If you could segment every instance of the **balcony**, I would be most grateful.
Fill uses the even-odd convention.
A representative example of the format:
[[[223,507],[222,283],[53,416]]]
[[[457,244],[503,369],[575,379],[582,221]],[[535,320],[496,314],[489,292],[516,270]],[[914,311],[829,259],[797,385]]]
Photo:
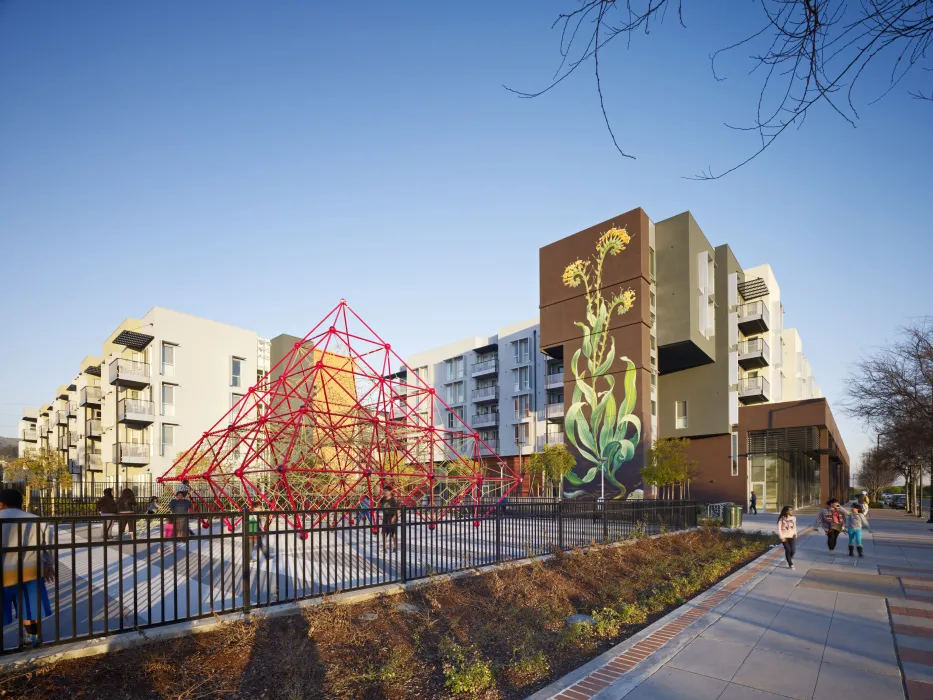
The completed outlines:
[[[499,443],[498,439],[494,438],[489,439],[485,440],[480,443],[480,450],[481,454],[492,454],[498,451],[499,447]]]
[[[67,413],[68,417],[77,417],[78,404],[76,401],[67,401]]]
[[[77,433],[71,430],[63,432],[63,440],[62,449],[76,447],[78,442]]]
[[[546,389],[556,389],[563,388],[564,382],[564,374],[562,370],[554,373],[548,373],[546,376],[546,384],[545,382]]]
[[[154,422],[154,405],[152,401],[136,399],[124,399],[119,402],[118,415],[119,422],[124,423],[135,423],[150,424]]]
[[[150,381],[150,367],[148,363],[125,359],[121,358],[117,358],[110,363],[109,370],[109,378],[110,384],[133,388],[141,388],[149,385]]]
[[[81,388],[79,399],[79,406],[90,406],[99,407],[101,404],[101,398],[102,392],[100,387],[90,386]]]
[[[38,434],[36,429],[24,429],[21,434],[21,440],[28,442],[37,442],[38,438]]]
[[[478,377],[491,374],[496,374],[498,371],[498,358],[492,358],[475,363],[472,365],[471,372],[471,377]]]
[[[61,425],[68,425],[68,414],[66,410],[58,410],[53,412],[54,424]]]
[[[499,389],[498,385],[494,385],[472,390],[472,402],[478,402],[495,401],[499,399]]]
[[[767,379],[763,377],[751,377],[740,380],[739,385],[739,400],[744,404],[754,404],[767,402],[770,398],[770,385]]]
[[[87,453],[83,450],[78,451],[77,464],[84,469],[97,470],[101,470],[102,461],[101,452],[93,452]]]
[[[761,300],[740,305],[737,310],[737,320],[739,329],[746,335],[752,335],[768,331],[770,326],[770,315],[767,307]]]
[[[150,458],[149,453],[149,447],[148,443],[129,443],[121,442],[113,446],[113,460],[114,464],[143,466],[149,463]]]
[[[472,428],[494,427],[499,425],[499,413],[490,412],[492,413],[478,414],[474,414],[471,423]]]
[[[770,364],[770,350],[768,345],[762,338],[757,338],[744,341],[738,345],[738,363],[745,369],[755,369],[765,367]]]
[[[564,402],[552,403],[546,406],[546,418],[549,420],[564,420]]]
[[[537,448],[539,452],[547,445],[564,444],[564,431],[560,432],[552,432],[545,435],[539,435],[537,438]]]
[[[92,439],[100,439],[101,435],[101,420],[97,419],[91,419],[86,421],[85,428],[86,426],[85,435]]]

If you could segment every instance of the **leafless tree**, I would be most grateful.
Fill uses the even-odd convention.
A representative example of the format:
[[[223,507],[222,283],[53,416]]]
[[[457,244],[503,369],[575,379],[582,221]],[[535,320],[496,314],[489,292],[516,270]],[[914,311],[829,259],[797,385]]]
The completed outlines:
[[[842,0],[757,0],[762,12],[760,26],[746,32],[711,56],[713,77],[723,79],[716,71],[716,60],[721,54],[742,48],[751,50],[752,71],[761,74],[761,85],[755,119],[747,126],[729,128],[759,132],[760,146],[745,159],[718,173],[708,170],[690,179],[708,180],[722,178],[759,156],[792,124],[801,125],[811,107],[824,102],[851,126],[859,117],[852,93],[865,71],[878,61],[890,69],[889,87],[881,94],[873,96],[872,102],[881,98],[917,69],[933,71],[933,0],[863,0],[856,4],[847,4]],[[524,98],[534,98],[551,90],[576,73],[583,66],[592,66],[602,115],[615,148],[625,157],[634,158],[620,146],[606,108],[601,67],[607,45],[622,37],[628,46],[636,32],[648,34],[669,15],[675,15],[681,27],[686,28],[683,0],[570,0],[576,7],[559,15],[553,26],[560,28],[560,63],[550,83],[541,90],[528,92],[506,88]],[[916,98],[933,101],[933,88],[925,93],[922,88],[908,92]],[[696,3],[697,12],[713,10],[713,3]]]
[[[845,408],[850,415],[863,419],[879,433],[884,442],[884,450],[898,467],[911,488],[917,480],[922,484],[924,471],[933,470],[933,316],[916,321],[901,331],[895,342],[860,360],[847,378]]]
[[[879,449],[871,449],[862,456],[861,464],[855,476],[855,482],[858,486],[867,491],[872,502],[879,500],[879,493],[894,484],[900,474],[890,459],[886,459],[884,453]]]

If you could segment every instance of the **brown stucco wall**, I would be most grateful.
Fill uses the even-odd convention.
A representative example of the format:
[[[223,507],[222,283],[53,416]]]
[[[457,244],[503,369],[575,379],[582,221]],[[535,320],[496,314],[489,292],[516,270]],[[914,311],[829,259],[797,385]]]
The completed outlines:
[[[748,484],[745,471],[740,465],[739,476],[731,476],[731,434],[702,437],[691,437],[688,452],[689,457],[697,462],[697,474],[691,485],[691,498],[700,502],[722,502],[729,501],[743,505],[747,499]]]
[[[539,252],[541,349],[545,351],[562,346],[565,381],[565,408],[569,406],[575,383],[570,366],[572,356],[582,346],[582,331],[574,322],[585,321],[586,291],[583,285],[573,288],[565,286],[561,278],[567,265],[577,260],[587,260],[594,256],[597,240],[612,227],[624,227],[632,238],[625,251],[615,256],[607,256],[603,269],[600,288],[606,299],[629,288],[636,292],[634,308],[622,316],[614,315],[607,330],[615,342],[616,359],[609,371],[615,378],[614,394],[618,404],[622,401],[625,363],[617,359],[626,355],[636,366],[636,402],[633,411],[645,427],[650,424],[649,324],[649,218],[643,210],[635,209],[593,226],[541,248]],[[640,481],[640,470],[643,465],[643,440],[641,440],[634,458],[622,466],[618,476],[630,492]],[[578,457],[578,473],[583,473],[593,465]],[[599,479],[589,485],[592,490],[599,489]]]

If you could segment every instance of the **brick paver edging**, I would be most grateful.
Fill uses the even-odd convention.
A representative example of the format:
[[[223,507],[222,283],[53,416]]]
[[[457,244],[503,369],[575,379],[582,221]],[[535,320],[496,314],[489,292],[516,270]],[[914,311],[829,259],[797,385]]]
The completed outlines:
[[[668,659],[658,659],[660,649],[673,642],[679,648],[686,645],[695,635],[676,644],[678,635],[725,603],[738,601],[772,569],[775,561],[783,557],[783,548],[774,547],[741,569],[632,637],[529,697],[528,700],[584,700],[598,697],[602,692],[628,675],[632,676],[631,690]],[[651,668],[642,667],[648,672],[633,674],[644,661],[649,661]],[[799,539],[809,536],[814,528],[809,528],[801,533]],[[625,696],[614,693],[616,698]],[[736,600],[729,601],[734,595]]]

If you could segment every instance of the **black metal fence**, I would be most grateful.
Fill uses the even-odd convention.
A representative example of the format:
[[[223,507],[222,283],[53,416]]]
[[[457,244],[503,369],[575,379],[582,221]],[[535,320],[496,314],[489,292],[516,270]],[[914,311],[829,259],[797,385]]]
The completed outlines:
[[[2,653],[93,638],[225,613],[292,602],[338,592],[396,583],[599,543],[697,526],[697,505],[688,501],[611,501],[606,503],[544,500],[537,502],[399,508],[393,520],[384,511],[351,509],[320,511],[202,513],[189,515],[56,517],[3,519],[0,552],[6,586],[0,589],[0,606],[4,614]]]

